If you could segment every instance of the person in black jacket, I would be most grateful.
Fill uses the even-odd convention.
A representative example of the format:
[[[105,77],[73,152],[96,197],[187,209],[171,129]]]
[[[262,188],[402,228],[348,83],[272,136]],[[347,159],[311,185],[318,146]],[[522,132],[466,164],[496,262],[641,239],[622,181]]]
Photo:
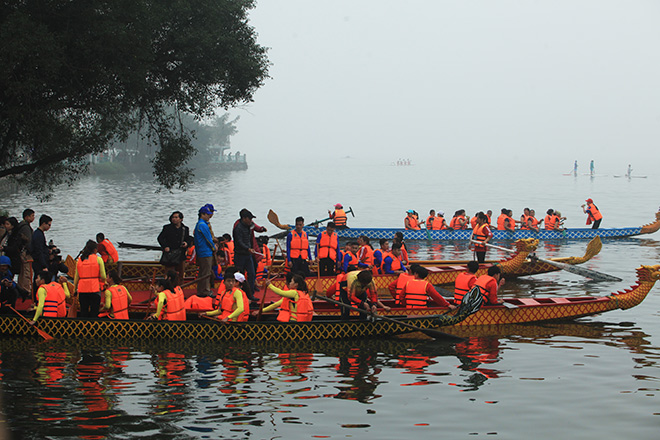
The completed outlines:
[[[39,227],[34,231],[30,245],[30,253],[33,259],[32,265],[36,280],[36,275],[44,270],[49,268],[51,250],[48,246],[46,241],[45,234],[51,227],[52,223],[52,219],[50,216],[43,214],[39,219]]]
[[[188,247],[192,246],[193,240],[189,233],[189,228],[183,224],[183,214],[179,211],[174,211],[169,218],[170,223],[163,226],[163,228],[157,239],[163,251],[163,255],[160,262],[169,270],[176,270],[179,274],[179,279],[183,281],[184,275],[184,265],[186,258],[186,252]]]
[[[242,209],[239,213],[240,219],[235,222],[233,231],[234,253],[234,263],[237,269],[241,272],[246,271],[247,277],[251,292],[247,299],[252,301],[256,301],[253,292],[258,291],[255,289],[256,275],[256,262],[254,256],[259,248],[255,236],[255,232],[267,232],[266,228],[255,224],[252,219],[256,218],[248,209]],[[263,258],[261,254],[258,255]]]

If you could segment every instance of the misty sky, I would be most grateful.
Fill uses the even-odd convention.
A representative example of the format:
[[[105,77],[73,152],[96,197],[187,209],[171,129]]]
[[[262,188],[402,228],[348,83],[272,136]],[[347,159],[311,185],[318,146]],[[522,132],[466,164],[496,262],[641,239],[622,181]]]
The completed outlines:
[[[649,175],[659,156],[660,134],[660,8],[659,1],[567,0],[550,1],[436,0],[397,1],[381,0],[260,0],[250,19],[259,35],[259,43],[270,48],[271,78],[255,96],[255,102],[230,113],[240,115],[239,132],[232,140],[232,147],[247,153],[250,161],[299,151],[313,159],[331,156],[373,157],[388,163],[404,156],[418,162],[450,157],[489,156],[523,164],[539,161],[567,172],[576,158],[586,171],[589,159],[595,159],[602,169],[622,169],[620,164],[632,162],[635,170]]]

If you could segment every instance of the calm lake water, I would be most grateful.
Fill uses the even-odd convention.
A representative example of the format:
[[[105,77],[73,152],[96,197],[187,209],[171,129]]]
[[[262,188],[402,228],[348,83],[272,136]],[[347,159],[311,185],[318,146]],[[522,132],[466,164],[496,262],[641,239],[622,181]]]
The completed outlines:
[[[46,343],[36,340],[0,340],[0,371],[3,423],[15,438],[377,438],[381,439],[498,437],[507,439],[552,438],[590,439],[613,438],[655,439],[660,425],[660,301],[657,286],[640,306],[568,323],[469,329],[465,343],[400,340],[281,344],[197,344],[136,342]],[[55,218],[48,235],[65,253],[76,255],[87,239],[102,231],[113,241],[153,244],[172,210],[183,210],[186,224],[193,227],[199,206],[212,202],[219,211],[211,222],[216,233],[229,232],[239,210],[247,206],[272,233],[279,232],[265,220],[268,209],[273,209],[284,223],[302,214],[308,222],[326,217],[326,210],[339,201],[355,210],[349,226],[400,226],[406,209],[415,209],[425,218],[430,208],[452,212],[463,207],[471,214],[480,209],[512,208],[517,218],[525,206],[535,208],[539,217],[549,207],[561,210],[571,228],[585,225],[580,205],[591,196],[605,216],[603,227],[638,226],[651,221],[659,205],[657,175],[631,180],[611,177],[563,176],[564,170],[538,169],[507,174],[495,166],[474,181],[452,164],[423,163],[403,168],[361,159],[327,159],[322,168],[301,158],[282,161],[250,160],[249,171],[202,176],[189,192],[157,193],[148,176],[89,177],[55,195],[51,201],[43,204],[24,194],[3,194],[3,207],[18,217],[26,206]],[[501,296],[598,295],[626,288],[635,282],[634,269],[642,264],[660,264],[658,233],[638,239],[604,241],[603,250],[584,266],[621,277],[620,283],[595,283],[562,271],[506,283]],[[409,242],[417,258],[471,258],[464,244]],[[542,257],[584,255],[586,241],[543,242],[537,254]],[[156,259],[158,253],[120,249],[121,259]]]

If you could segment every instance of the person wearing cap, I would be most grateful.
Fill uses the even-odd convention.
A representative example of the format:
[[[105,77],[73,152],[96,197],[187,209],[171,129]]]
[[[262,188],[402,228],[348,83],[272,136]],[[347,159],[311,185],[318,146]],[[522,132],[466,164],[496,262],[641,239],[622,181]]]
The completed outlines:
[[[260,255],[256,255],[259,247],[255,237],[255,232],[266,232],[266,228],[255,224],[252,219],[257,218],[249,210],[244,208],[239,213],[239,219],[235,222],[233,230],[234,254],[234,262],[237,270],[241,272],[246,272],[250,291],[248,298],[252,301],[258,300],[254,297],[256,278],[256,266],[255,255],[264,258]]]
[[[438,210],[436,214],[436,217],[433,222],[432,227],[433,230],[438,230],[447,229],[448,226],[444,217],[444,211]],[[428,229],[428,224],[427,227]]]
[[[195,227],[194,234],[194,242],[197,264],[199,268],[198,276],[199,280],[197,284],[197,294],[200,296],[209,296],[211,293],[211,279],[214,254],[216,250],[216,246],[213,240],[213,236],[208,223],[213,213],[212,208],[206,205],[199,209],[198,217],[198,221]]]
[[[413,210],[409,210],[405,213],[407,214],[405,218],[404,219],[404,225],[405,229],[410,230],[420,230],[420,224],[415,216],[415,212]]]
[[[587,219],[586,224],[588,225],[593,223],[592,229],[598,229],[601,223],[603,217],[591,198],[587,198],[586,201],[586,206],[584,203],[582,206],[583,212],[587,215]]]
[[[338,203],[334,207],[334,212],[328,211],[330,219],[334,222],[336,229],[344,229],[348,228],[347,223],[347,217],[346,213],[343,208],[342,204]]]
[[[228,267],[224,274],[224,280],[225,288],[223,292],[219,292],[220,296],[220,306],[217,310],[200,313],[200,315],[213,316],[220,315],[219,319],[225,322],[230,321],[237,322],[243,322],[248,320],[249,316],[249,303],[246,293],[240,287],[241,283],[245,283],[245,278],[243,274],[237,271],[236,267]]]

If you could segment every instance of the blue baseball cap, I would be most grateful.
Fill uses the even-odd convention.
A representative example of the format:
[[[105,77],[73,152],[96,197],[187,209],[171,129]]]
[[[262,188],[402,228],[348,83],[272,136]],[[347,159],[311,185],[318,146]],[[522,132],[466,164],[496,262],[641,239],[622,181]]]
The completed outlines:
[[[0,265],[6,265],[11,266],[11,261],[9,257],[5,256],[0,256]]]

